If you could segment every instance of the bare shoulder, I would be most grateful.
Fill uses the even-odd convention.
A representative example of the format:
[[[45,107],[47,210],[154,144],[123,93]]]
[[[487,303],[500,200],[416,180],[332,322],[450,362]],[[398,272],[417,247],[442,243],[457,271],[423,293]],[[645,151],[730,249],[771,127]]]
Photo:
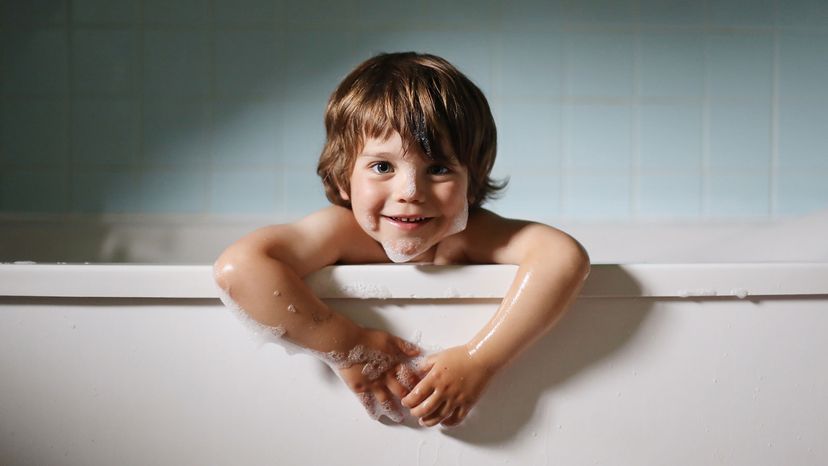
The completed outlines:
[[[338,206],[331,206],[315,212],[292,223],[266,226],[258,229],[239,240],[235,245],[255,254],[264,254],[291,266],[298,275],[302,276],[326,266],[341,262],[351,262],[361,258],[377,246],[362,230],[356,222],[350,209]]]
[[[576,240],[566,233],[554,227],[538,222],[503,217],[481,207],[470,213],[466,230],[458,238],[467,260],[474,263],[490,263],[521,264],[528,255],[547,254],[586,255],[585,250]]]

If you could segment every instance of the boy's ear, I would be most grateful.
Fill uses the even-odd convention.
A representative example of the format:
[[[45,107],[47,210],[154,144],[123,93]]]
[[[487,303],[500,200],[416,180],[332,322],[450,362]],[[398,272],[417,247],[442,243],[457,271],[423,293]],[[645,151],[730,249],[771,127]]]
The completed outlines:
[[[347,192],[340,187],[338,187],[339,194],[342,199],[348,201],[350,200],[349,195]]]

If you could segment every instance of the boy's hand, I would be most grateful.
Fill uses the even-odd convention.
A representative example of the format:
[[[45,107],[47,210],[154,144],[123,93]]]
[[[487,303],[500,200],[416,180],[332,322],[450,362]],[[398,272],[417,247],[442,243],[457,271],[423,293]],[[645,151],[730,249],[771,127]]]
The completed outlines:
[[[484,390],[493,374],[490,370],[472,357],[465,346],[457,346],[428,357],[421,371],[427,373],[411,393],[402,400],[402,405],[410,409],[411,415],[420,418],[420,424],[429,428],[441,422],[444,426],[454,426],[463,421]]]
[[[420,350],[416,345],[383,331],[367,329],[360,335],[356,344],[348,355],[343,355],[348,359],[341,364],[350,366],[339,369],[339,375],[352,391],[356,393],[369,415],[376,420],[384,414],[394,422],[402,422],[403,415],[396,401],[406,396],[419,381],[418,373],[407,360],[420,354]]]

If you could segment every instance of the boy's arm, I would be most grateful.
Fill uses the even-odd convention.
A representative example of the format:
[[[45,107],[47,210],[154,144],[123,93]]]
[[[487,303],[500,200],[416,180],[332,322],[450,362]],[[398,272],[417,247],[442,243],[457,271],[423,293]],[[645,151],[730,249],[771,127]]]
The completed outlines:
[[[441,422],[445,425],[454,425],[462,421],[477,400],[492,376],[553,327],[577,295],[589,271],[589,260],[585,251],[577,241],[559,230],[541,224],[505,219],[482,209],[470,221],[463,240],[466,255],[471,262],[519,264],[519,268],[513,283],[492,319],[465,345],[448,349],[429,358],[425,368],[429,373],[402,402],[423,425],[432,426]]]
[[[268,226],[257,230],[239,240],[224,251],[214,265],[215,281],[236,305],[259,324],[272,328],[274,333],[292,343],[314,351],[335,367],[352,390],[360,394],[360,398],[373,397],[380,403],[389,401],[391,393],[400,399],[409,390],[398,381],[395,372],[404,369],[397,363],[418,353],[417,348],[386,332],[364,329],[343,315],[336,312],[315,296],[302,279],[307,274],[339,261],[351,262],[377,260],[372,254],[379,247],[362,233],[349,210],[331,206],[292,224]],[[355,355],[353,349],[361,347],[367,350]],[[413,371],[404,374],[411,379]],[[361,370],[367,366],[372,370]]]

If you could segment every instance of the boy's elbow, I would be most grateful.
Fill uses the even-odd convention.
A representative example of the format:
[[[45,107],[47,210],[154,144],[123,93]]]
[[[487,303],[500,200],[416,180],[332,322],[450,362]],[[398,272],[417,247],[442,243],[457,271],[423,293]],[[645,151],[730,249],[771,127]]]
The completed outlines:
[[[223,290],[228,291],[232,286],[234,281],[245,264],[249,263],[251,255],[255,253],[243,244],[234,244],[224,250],[213,264],[213,277],[216,284]]]
[[[569,237],[572,243],[572,258],[573,266],[582,280],[586,280],[591,270],[591,262],[588,253],[581,243],[571,237]]]

